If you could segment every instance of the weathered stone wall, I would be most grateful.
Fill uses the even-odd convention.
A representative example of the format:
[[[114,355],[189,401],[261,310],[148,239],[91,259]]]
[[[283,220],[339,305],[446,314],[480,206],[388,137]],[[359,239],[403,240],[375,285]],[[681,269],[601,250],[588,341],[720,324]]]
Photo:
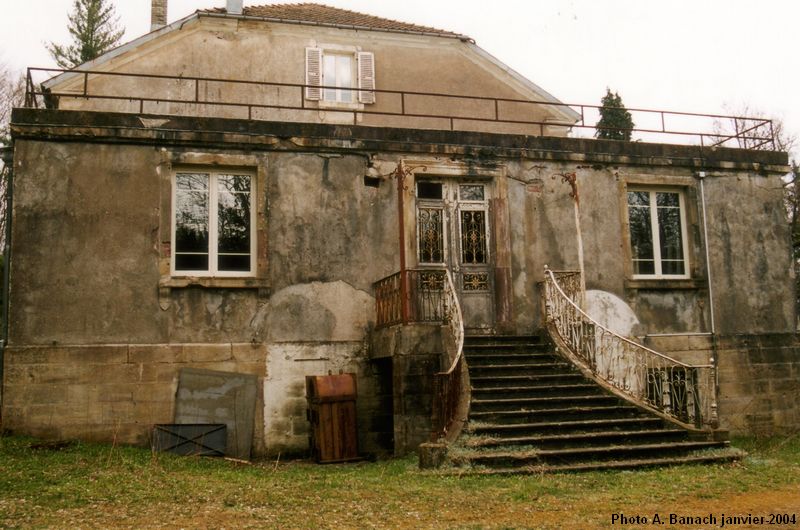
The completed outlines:
[[[725,160],[686,159],[693,149],[632,144],[620,155],[617,143],[584,140],[210,120],[165,119],[154,127],[127,115],[29,111],[15,114],[15,201],[12,245],[10,346],[5,355],[4,427],[49,436],[74,436],[144,442],[153,422],[169,422],[178,369],[188,366],[257,374],[263,400],[254,442],[259,452],[296,452],[308,447],[303,377],[342,371],[358,374],[360,442],[363,451],[381,451],[393,435],[401,453],[423,439],[429,404],[425,380],[436,368],[432,350],[390,362],[369,354],[368,338],[375,321],[373,282],[399,270],[397,182],[389,175],[401,160],[447,178],[491,178],[508,213],[507,233],[511,332],[531,332],[541,324],[539,282],[545,263],[554,269],[585,269],[587,288],[613,293],[628,304],[638,318],[642,334],[709,331],[708,294],[696,168],[717,168],[706,179],[712,271],[718,329],[727,335],[768,333],[793,329],[794,312],[787,229],[781,222],[780,190],[775,169],[755,172],[742,152],[722,150]],[[170,233],[170,174],[177,164],[225,164],[256,169],[262,218],[258,278],[225,286],[194,278],[175,281],[168,276]],[[643,282],[630,279],[622,202],[628,184],[680,187],[686,193],[691,279],[677,282]],[[777,378],[766,399],[760,396],[773,370],[797,378],[796,351],[784,345],[760,357],[749,355],[750,342],[719,350],[722,423],[743,431],[787,428],[797,420],[790,381]],[[406,253],[411,266],[416,252],[412,174],[405,189]],[[709,347],[665,345],[698,363],[707,359]],[[363,182],[369,160],[383,177],[376,188]],[[748,420],[742,400],[752,396],[758,415]],[[768,419],[768,401],[786,412]],[[764,164],[783,162],[766,152]],[[394,416],[393,429],[387,428],[387,409]],[[576,173],[577,189],[570,185],[569,174]]]
[[[179,344],[164,344],[21,346],[8,348],[5,353],[3,428],[51,439],[79,439],[149,445],[153,424],[173,423],[174,405],[180,368],[196,368],[253,374],[259,377],[259,390],[255,410],[255,428],[252,442],[254,454],[263,454],[265,449],[263,433],[264,418],[263,379],[266,374],[267,347],[248,343]]]
[[[800,426],[800,344],[794,333],[746,334],[717,336],[715,354],[714,341],[710,335],[648,337],[647,345],[685,362],[707,364],[715,357],[718,370],[719,389],[718,396],[718,411],[721,427],[729,430],[734,434],[751,434],[764,435],[797,432]]]

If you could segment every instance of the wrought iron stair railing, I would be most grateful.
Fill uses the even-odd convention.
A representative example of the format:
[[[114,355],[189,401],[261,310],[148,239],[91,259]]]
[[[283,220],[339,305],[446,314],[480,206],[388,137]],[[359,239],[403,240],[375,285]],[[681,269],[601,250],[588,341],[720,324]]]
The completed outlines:
[[[646,347],[616,333],[596,321],[581,308],[585,296],[579,271],[555,272],[545,266],[544,299],[546,325],[555,342],[571,361],[592,375],[594,379],[616,393],[683,425],[700,429],[716,428],[717,423],[716,380],[715,367],[711,364],[688,364]]]

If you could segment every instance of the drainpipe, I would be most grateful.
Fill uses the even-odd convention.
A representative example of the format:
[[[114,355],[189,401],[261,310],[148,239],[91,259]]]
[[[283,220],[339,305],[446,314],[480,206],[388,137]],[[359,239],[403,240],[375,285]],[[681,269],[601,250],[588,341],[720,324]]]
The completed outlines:
[[[5,234],[3,253],[4,259],[2,293],[2,338],[0,342],[0,405],[2,405],[3,398],[4,360],[6,345],[8,341],[9,319],[9,306],[11,251],[11,232],[13,197],[13,147],[1,147],[0,156],[5,167],[7,182],[5,213],[6,217]],[[0,406],[0,419],[2,416],[2,406]]]
[[[707,224],[707,210],[704,189],[704,180],[706,177],[706,171],[699,171],[696,175],[700,183],[700,190],[702,209],[702,215],[706,268],[708,288],[710,323],[710,329],[712,340],[712,357],[711,362],[714,371],[715,389],[715,405],[712,411],[712,425],[717,427],[718,421],[718,412],[717,407],[719,395],[718,358],[718,348],[715,321],[715,315],[712,280],[712,269],[710,259],[709,244]]]
[[[409,287],[408,276],[406,269],[406,253],[404,217],[404,196],[405,186],[404,182],[405,174],[402,159],[398,164],[395,172],[395,176],[397,180],[398,204],[398,211],[399,245],[401,301],[401,313],[403,326],[410,321]]]

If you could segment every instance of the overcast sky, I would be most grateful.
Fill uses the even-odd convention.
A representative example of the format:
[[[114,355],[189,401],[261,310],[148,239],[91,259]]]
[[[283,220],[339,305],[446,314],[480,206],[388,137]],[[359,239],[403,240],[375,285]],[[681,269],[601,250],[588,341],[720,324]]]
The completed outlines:
[[[790,132],[800,136],[800,0],[491,0],[324,0],[328,5],[459,32],[473,37],[478,45],[563,101],[571,103],[598,104],[607,86],[619,92],[626,106],[709,113],[724,113],[725,105],[736,109],[746,104],[770,117],[782,118]],[[73,0],[0,0],[0,60],[15,68],[55,65],[44,48],[45,41],[68,42],[66,22]],[[128,41],[149,31],[150,0],[115,0],[115,4]],[[225,6],[225,0],[169,0],[169,22],[174,21],[200,8]],[[245,0],[245,5],[266,4],[270,0]]]

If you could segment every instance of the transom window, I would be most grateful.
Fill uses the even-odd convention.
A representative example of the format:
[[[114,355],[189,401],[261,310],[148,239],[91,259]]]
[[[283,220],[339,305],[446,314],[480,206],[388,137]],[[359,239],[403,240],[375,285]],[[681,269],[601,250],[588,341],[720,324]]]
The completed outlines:
[[[688,278],[687,244],[684,197],[680,191],[656,190],[628,190],[627,200],[632,261],[634,278]]]
[[[226,172],[189,171],[175,173],[173,187],[173,240],[172,273],[179,275],[208,276],[251,276],[255,274],[255,240],[254,235],[255,213],[252,207],[254,179],[252,175],[239,172]]]

